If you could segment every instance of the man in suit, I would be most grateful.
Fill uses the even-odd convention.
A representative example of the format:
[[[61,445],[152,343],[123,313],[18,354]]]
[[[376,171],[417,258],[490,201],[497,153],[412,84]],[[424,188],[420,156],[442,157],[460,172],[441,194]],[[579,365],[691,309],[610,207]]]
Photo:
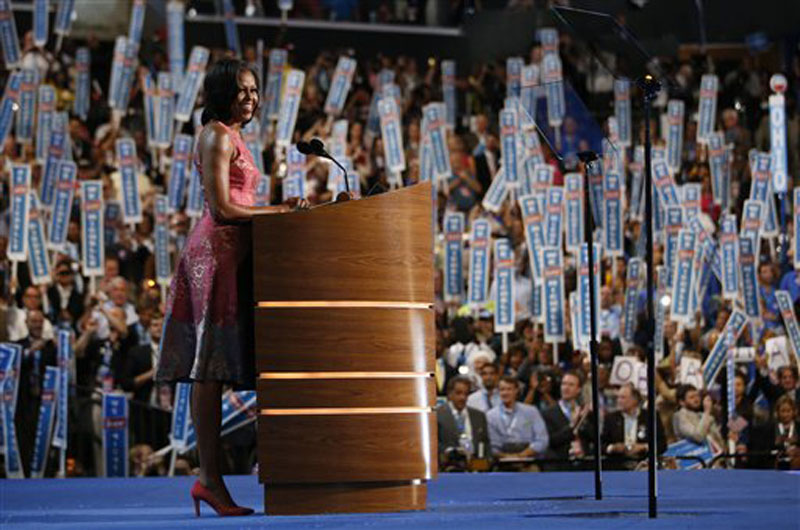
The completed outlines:
[[[604,448],[604,452],[609,458],[605,467],[611,470],[623,470],[636,468],[639,463],[646,458],[648,452],[647,431],[647,411],[641,407],[641,394],[628,382],[620,388],[617,395],[618,410],[609,414],[605,419],[603,427],[602,441]],[[657,412],[657,454],[663,453],[666,448],[666,441]]]
[[[800,405],[800,387],[798,387],[798,375],[796,367],[788,365],[780,367],[776,372],[778,384],[774,384],[771,380],[766,355],[760,356],[756,354],[755,363],[757,369],[755,383],[750,397],[755,397],[760,390],[768,401],[771,413],[773,413],[778,399],[783,395],[787,395],[796,405]]]
[[[590,446],[592,429],[591,412],[589,405],[581,406],[579,400],[583,383],[579,373],[572,371],[567,371],[562,377],[560,388],[561,397],[555,406],[545,410],[543,414],[549,436],[550,444],[549,457],[563,460],[548,467],[555,469],[572,469],[566,459],[582,457],[590,452]]]
[[[56,281],[48,288],[47,293],[50,306],[50,321],[55,322],[68,322],[72,328],[84,312],[84,305],[83,296],[75,286],[75,272],[72,267],[73,262],[68,258],[58,261],[55,269]]]
[[[452,465],[456,461],[474,455],[480,458],[487,458],[490,454],[490,447],[486,416],[483,412],[466,406],[467,399],[471,386],[470,381],[462,376],[456,376],[448,382],[447,402],[437,407],[438,442],[440,470]],[[471,452],[471,455],[465,455],[464,452]]]

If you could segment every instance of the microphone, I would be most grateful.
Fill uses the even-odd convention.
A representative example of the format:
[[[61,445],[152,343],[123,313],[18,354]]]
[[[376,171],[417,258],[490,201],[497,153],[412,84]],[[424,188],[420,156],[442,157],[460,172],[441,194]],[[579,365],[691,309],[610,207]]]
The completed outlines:
[[[301,141],[296,144],[296,146],[299,152],[305,155],[313,155],[328,159],[338,166],[343,172],[346,192],[349,199],[350,191],[347,170],[333,157],[325,150],[324,144],[319,138],[314,138],[309,142]]]

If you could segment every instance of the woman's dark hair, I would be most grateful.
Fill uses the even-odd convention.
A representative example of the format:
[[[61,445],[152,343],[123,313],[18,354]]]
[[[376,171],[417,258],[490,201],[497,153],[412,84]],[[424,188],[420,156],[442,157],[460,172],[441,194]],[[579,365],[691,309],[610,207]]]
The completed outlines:
[[[240,71],[250,71],[253,75],[260,93],[260,87],[258,87],[258,77],[252,67],[239,59],[223,58],[214,63],[205,77],[203,85],[205,106],[201,118],[201,124],[205,125],[212,120],[217,120],[225,123],[231,119],[231,105],[235,102],[239,89],[237,77]]]

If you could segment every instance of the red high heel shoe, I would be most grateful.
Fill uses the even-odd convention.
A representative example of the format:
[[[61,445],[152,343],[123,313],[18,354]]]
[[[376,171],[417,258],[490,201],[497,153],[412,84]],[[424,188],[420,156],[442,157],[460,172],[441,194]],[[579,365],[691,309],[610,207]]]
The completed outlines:
[[[200,517],[200,500],[206,502],[210,507],[214,509],[219,516],[244,516],[253,514],[254,510],[250,508],[237,506],[238,505],[228,506],[224,506],[214,495],[211,491],[197,480],[191,490],[191,494],[194,504],[196,516]]]

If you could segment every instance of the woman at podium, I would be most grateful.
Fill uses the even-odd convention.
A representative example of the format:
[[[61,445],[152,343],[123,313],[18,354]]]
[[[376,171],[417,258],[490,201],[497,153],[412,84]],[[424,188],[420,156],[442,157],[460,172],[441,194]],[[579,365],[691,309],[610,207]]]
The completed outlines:
[[[221,399],[223,385],[229,384],[239,388],[253,388],[255,380],[253,343],[251,221],[253,215],[282,213],[308,205],[303,201],[293,205],[255,207],[255,190],[260,173],[241,135],[242,128],[257,115],[260,94],[255,73],[245,62],[224,58],[213,65],[204,80],[205,107],[201,119],[203,127],[198,137],[194,160],[204,188],[204,208],[202,216],[188,237],[175,269],[169,291],[155,380],[163,382],[192,381],[191,409],[193,424],[197,434],[200,474],[190,493],[198,516],[200,500],[206,502],[220,515],[250,515],[254,510],[236,505],[225,486],[220,469],[220,443]]]

